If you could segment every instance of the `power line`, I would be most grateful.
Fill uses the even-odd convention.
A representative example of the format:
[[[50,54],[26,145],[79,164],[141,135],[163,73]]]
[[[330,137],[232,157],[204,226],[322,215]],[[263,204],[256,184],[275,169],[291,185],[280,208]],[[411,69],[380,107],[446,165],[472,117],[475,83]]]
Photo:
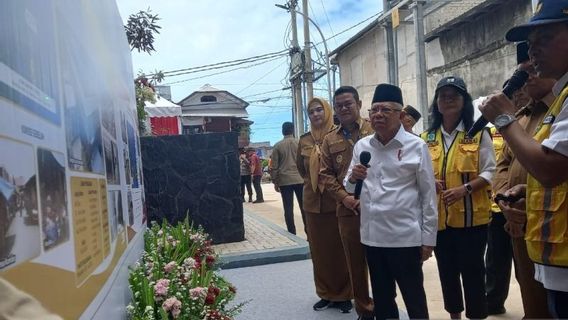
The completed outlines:
[[[217,75],[231,72],[242,69],[247,69],[260,65],[273,61],[274,61],[279,59],[283,57],[277,57],[272,59],[259,62],[255,64],[244,66],[238,67],[231,69],[218,72],[201,76],[197,77],[190,78],[173,82],[163,84],[166,85],[170,85],[177,84],[189,81],[205,78]]]
[[[349,31],[372,19],[379,16],[382,12],[379,12],[367,18],[348,28],[343,30],[340,32],[326,39],[327,40],[328,40],[332,39]],[[320,43],[319,41],[316,45],[322,44],[323,42],[322,40]]]
[[[267,60],[270,61],[274,60],[274,58],[278,58],[282,57],[287,56],[287,53],[281,53],[281,54],[263,57],[252,60],[243,61],[237,62],[227,63],[220,65],[194,70],[192,70],[180,72],[173,74],[168,74],[164,76],[169,77],[182,75],[195,73],[213,70],[221,69],[234,66],[251,63],[259,61]]]
[[[199,66],[180,69],[169,71],[161,72],[166,76],[173,76],[170,74],[174,74],[187,71],[191,71],[196,70],[218,66],[228,64],[230,65],[235,63],[244,62],[244,63],[257,61],[259,59],[270,59],[271,57],[283,54],[286,55],[289,49],[285,49],[280,51],[249,57],[233,60],[220,62],[216,63]],[[156,74],[150,74],[147,76],[152,76]]]
[[[320,0],[320,2],[322,6],[327,22],[333,37],[335,36],[335,34],[331,25],[329,17],[327,13],[327,10],[324,4],[323,0]],[[337,44],[336,40],[335,43]]]

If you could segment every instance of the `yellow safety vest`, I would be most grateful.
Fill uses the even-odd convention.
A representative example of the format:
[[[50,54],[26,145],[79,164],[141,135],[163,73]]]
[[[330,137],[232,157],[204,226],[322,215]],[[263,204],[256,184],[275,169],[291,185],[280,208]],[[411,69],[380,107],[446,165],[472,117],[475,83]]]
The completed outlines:
[[[478,176],[479,158],[479,150],[483,130],[471,139],[465,137],[465,132],[458,132],[456,137],[446,153],[441,130],[439,129],[434,132],[425,132],[421,134],[421,137],[428,145],[433,164],[433,168],[436,179],[445,181],[445,190],[464,185]],[[488,193],[488,188],[484,188],[465,196],[462,201],[458,201],[449,206],[445,206],[441,198],[441,193],[438,197],[438,210],[439,214],[438,223],[438,230],[444,230],[447,226],[455,228],[461,228],[470,227],[488,224],[490,220],[490,201]]]
[[[503,152],[505,145],[503,137],[494,126],[490,130],[491,135],[496,158],[496,161],[499,161],[500,158],[503,154]],[[491,201],[491,211],[494,212],[501,212],[501,210],[499,206],[493,201]],[[496,193],[492,192],[492,197],[494,197]]]
[[[566,198],[568,190],[568,180],[553,188],[547,188],[543,186],[533,177],[529,173],[527,181],[527,221],[525,238],[529,257],[536,263],[547,265],[568,267],[568,202]],[[541,142],[550,136],[551,127],[562,108],[564,102],[568,96],[568,87],[566,87],[552,105],[540,125],[535,132],[534,139]],[[563,170],[566,168],[558,168]]]

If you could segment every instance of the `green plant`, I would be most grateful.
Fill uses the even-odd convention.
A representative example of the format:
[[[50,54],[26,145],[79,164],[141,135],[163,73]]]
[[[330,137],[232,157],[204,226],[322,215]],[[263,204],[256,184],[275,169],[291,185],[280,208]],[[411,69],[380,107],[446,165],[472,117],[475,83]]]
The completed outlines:
[[[215,272],[217,256],[212,248],[211,243],[202,229],[193,229],[187,219],[176,226],[172,226],[164,221],[161,226],[154,222],[144,236],[145,246],[145,251],[140,262],[131,271],[129,281],[133,296],[133,301],[127,308],[130,318],[135,320],[152,319],[224,320],[230,320],[241,311],[243,304],[229,307],[229,303],[235,298],[236,290],[231,284]]]

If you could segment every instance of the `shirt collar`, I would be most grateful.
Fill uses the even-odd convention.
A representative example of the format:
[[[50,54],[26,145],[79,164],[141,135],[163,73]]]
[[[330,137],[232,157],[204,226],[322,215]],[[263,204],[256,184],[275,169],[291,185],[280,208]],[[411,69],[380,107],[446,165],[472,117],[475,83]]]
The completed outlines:
[[[454,131],[464,131],[464,126],[463,121],[460,121],[456,128],[455,127]],[[449,133],[446,132],[442,124],[440,127],[441,128],[441,132],[446,135],[450,135],[454,133],[453,132]]]
[[[562,91],[565,87],[568,82],[568,71],[564,76],[557,81],[553,88],[553,92],[556,97],[558,97],[561,93]]]
[[[385,145],[384,146],[390,145],[392,143],[398,144],[399,146],[403,146],[404,144],[405,138],[407,137],[406,134],[408,134],[404,129],[404,128],[401,124],[395,136]],[[372,144],[381,145],[383,144],[377,139],[377,137],[376,132],[372,137],[371,140]]]
[[[355,123],[358,129],[360,129],[362,126],[362,122],[363,120],[360,116],[356,121]],[[339,125],[337,128],[337,133],[341,133],[342,130],[347,129],[343,125]]]

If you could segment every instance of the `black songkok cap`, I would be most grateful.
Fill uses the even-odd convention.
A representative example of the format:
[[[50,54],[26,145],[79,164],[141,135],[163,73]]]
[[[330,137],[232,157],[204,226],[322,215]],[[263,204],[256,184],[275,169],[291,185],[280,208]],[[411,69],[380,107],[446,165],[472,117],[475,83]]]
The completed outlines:
[[[372,102],[373,104],[377,102],[394,102],[403,105],[403,101],[401,89],[399,87],[389,84],[379,84],[376,88],[374,94]]]
[[[420,112],[413,107],[409,105],[408,105],[402,109],[409,115],[417,122],[420,120],[421,116]]]
[[[516,48],[517,52],[517,64],[520,64],[530,60],[528,52],[529,48],[528,43],[526,42],[521,42],[519,43],[518,43]]]

